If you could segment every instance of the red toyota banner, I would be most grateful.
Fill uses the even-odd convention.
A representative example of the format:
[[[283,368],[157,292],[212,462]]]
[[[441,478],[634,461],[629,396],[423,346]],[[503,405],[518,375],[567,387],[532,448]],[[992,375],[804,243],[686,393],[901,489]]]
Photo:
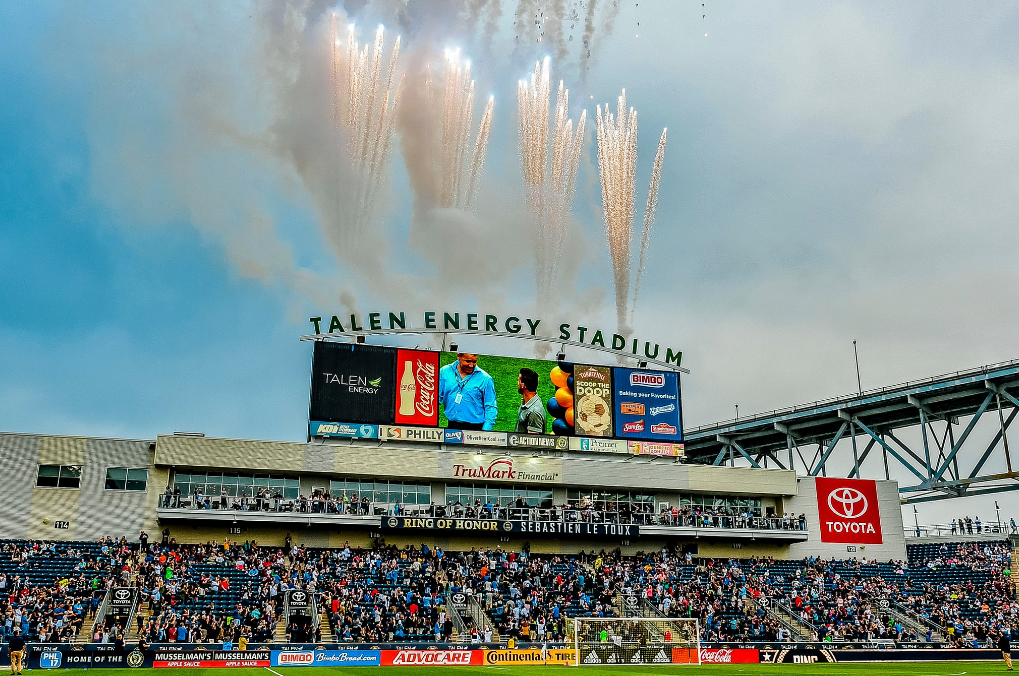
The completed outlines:
[[[872,480],[825,478],[817,477],[815,482],[822,543],[879,544],[883,543],[876,487],[876,482]]]
[[[436,426],[438,421],[438,353],[425,351],[398,349],[397,354],[397,388],[395,420],[397,424],[407,424],[427,426]]]

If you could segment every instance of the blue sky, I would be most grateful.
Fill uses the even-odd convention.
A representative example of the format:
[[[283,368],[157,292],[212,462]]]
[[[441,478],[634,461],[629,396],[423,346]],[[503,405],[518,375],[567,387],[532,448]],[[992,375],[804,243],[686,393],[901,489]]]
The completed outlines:
[[[0,4],[0,402],[0,430],[138,437],[184,429],[231,437],[303,439],[305,430],[310,349],[297,338],[308,331],[307,317],[346,309],[534,309],[530,245],[513,228],[521,200],[515,124],[515,82],[555,45],[521,43],[515,3],[468,18],[451,3],[339,3],[358,26],[385,25],[404,34],[407,62],[450,45],[473,55],[479,91],[496,95],[496,113],[478,212],[465,219],[419,224],[398,134],[371,256],[356,260],[330,244],[331,217],[321,206],[332,188],[301,161],[317,157],[314,39],[328,2],[300,6],[300,27],[260,3],[176,3],[166,7],[104,2]],[[652,250],[635,324],[639,335],[684,349],[685,419],[693,425],[754,412],[854,391],[852,340],[858,338],[865,388],[1016,357],[1016,197],[1019,9],[1012,3],[703,3],[649,1],[600,5],[589,71],[578,69],[579,27],[552,71],[571,88],[574,112],[614,98],[623,86],[640,114],[639,215],[656,138],[667,125],[669,138]],[[612,325],[611,287],[589,127],[557,320]],[[534,1],[551,36],[550,16],[585,5]]]

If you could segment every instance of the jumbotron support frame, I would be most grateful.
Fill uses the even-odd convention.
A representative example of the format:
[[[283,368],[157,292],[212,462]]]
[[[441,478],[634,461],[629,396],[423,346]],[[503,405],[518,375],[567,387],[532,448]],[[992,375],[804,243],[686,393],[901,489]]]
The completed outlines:
[[[878,450],[884,463],[873,477],[874,462],[867,467],[872,478],[890,478],[889,462],[904,468],[910,480],[900,481],[903,502],[919,502],[1019,490],[1019,473],[1013,468],[1007,432],[1019,412],[1019,359],[974,369],[686,430],[686,455],[690,461],[713,465],[774,466],[812,476],[835,474],[837,465],[850,479],[864,476],[864,463]],[[1007,470],[995,473],[984,469],[992,458]],[[976,442],[975,429],[980,429],[985,439]],[[909,444],[902,440],[907,436],[915,437]],[[991,429],[996,431],[987,444]]]

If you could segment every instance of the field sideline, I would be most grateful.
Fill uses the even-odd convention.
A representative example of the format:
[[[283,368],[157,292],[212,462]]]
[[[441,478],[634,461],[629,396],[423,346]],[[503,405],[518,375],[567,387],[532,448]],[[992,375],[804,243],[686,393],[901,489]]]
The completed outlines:
[[[789,673],[798,676],[851,676],[880,672],[881,676],[977,676],[1006,673],[1003,661],[990,662],[945,662],[891,663],[754,665],[750,664],[683,666],[586,666],[577,668],[564,666],[499,666],[409,667],[310,667],[228,668],[223,669],[203,668],[160,669],[155,671],[177,676],[294,676],[341,676],[402,674],[425,676],[451,675],[475,676],[480,674],[514,676],[536,676],[544,674],[588,673],[600,676],[612,676],[616,674],[656,676],[660,674],[743,675],[769,674],[773,675]],[[134,669],[87,669],[88,676],[124,676]]]

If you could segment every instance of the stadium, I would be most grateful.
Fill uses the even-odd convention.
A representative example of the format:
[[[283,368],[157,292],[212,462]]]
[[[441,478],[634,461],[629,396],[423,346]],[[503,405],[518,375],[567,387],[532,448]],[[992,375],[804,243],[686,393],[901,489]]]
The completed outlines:
[[[823,429],[854,420],[854,435],[903,433],[914,421],[896,418],[895,407],[924,392],[924,408],[981,418],[973,394],[1008,393],[1019,367],[1011,363],[860,394],[849,401],[797,407],[797,411],[723,423],[716,430],[683,431],[679,372],[554,361],[375,346],[352,334],[315,334],[307,442],[209,438],[192,431],[139,440],[9,434],[0,435],[4,495],[32,498],[5,501],[0,530],[0,588],[4,588],[5,636],[28,639],[28,668],[388,666],[744,664],[996,659],[995,638],[1016,623],[1013,530],[1001,523],[956,524],[944,534],[903,526],[900,508],[912,489],[892,480],[861,479],[858,463],[847,478],[824,476],[824,458],[806,473],[782,465],[762,427],[807,445],[812,433],[831,456],[842,436]],[[537,422],[495,410],[526,393],[542,402]],[[486,422],[473,429],[460,399],[487,395]],[[576,410],[591,413],[578,425]]]
[[[547,674],[575,669],[610,676],[684,673],[969,676],[1012,670],[1011,649],[1019,639],[1019,475],[1011,457],[1010,427],[1019,415],[1019,360],[1015,356],[1019,233],[1016,229],[1014,6],[646,0],[273,0],[92,3],[0,3],[0,397],[0,671],[92,670],[100,675],[164,669],[195,676],[419,672]]]

